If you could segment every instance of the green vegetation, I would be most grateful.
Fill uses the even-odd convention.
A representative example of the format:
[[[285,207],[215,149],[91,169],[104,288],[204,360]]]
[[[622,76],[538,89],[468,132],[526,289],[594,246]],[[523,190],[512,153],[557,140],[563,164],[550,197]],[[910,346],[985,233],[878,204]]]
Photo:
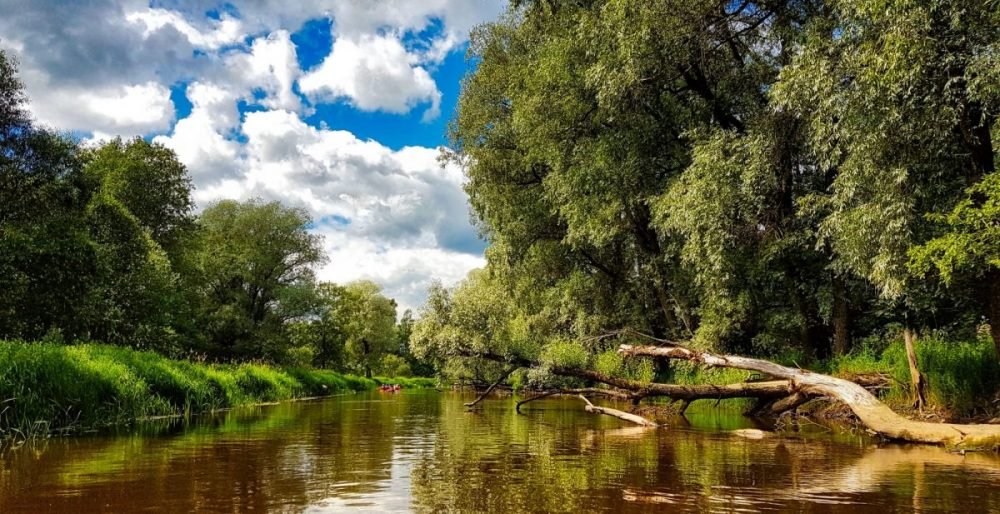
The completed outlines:
[[[512,1],[506,16],[473,32],[469,56],[478,64],[465,81],[451,130],[450,160],[465,169],[470,205],[489,243],[486,266],[451,291],[435,288],[414,329],[414,350],[451,377],[491,382],[513,362],[537,363],[515,382],[546,387],[566,382],[551,369],[579,365],[621,376],[641,376],[604,356],[623,339],[593,337],[625,327],[703,349],[776,359],[821,369],[871,361],[869,368],[890,370],[903,389],[910,383],[901,333],[916,334],[917,362],[927,375],[930,401],[958,413],[969,413],[992,401],[1000,385],[994,373],[998,356],[976,334],[987,332],[1000,349],[1000,265],[996,234],[1000,176],[996,167],[1000,121],[1000,8],[993,0],[794,0],[734,2]],[[705,375],[675,363],[657,365],[657,381],[701,380]],[[737,378],[731,372],[710,372],[716,381]]]
[[[60,431],[76,431],[130,423],[138,419],[158,416],[187,415],[244,405],[345,392],[369,390],[382,383],[399,384],[406,388],[434,387],[436,381],[425,378],[378,378],[374,380],[330,371],[299,367],[282,367],[258,363],[211,364],[169,359],[151,351],[137,351],[111,345],[85,344],[71,346],[42,342],[0,341],[0,399],[4,403],[0,418],[0,436],[22,436]]]

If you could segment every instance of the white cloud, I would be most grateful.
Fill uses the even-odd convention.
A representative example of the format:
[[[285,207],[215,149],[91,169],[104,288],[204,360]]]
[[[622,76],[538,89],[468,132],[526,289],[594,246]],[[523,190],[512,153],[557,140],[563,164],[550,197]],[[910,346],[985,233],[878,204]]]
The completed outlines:
[[[186,164],[194,180],[197,185],[217,182],[225,178],[235,176],[239,169],[239,145],[228,136],[238,127],[239,119],[236,103],[238,95],[231,91],[213,84],[204,84],[196,82],[188,86],[186,93],[188,98],[192,103],[192,110],[189,116],[177,122],[172,134],[168,136],[157,136],[154,141],[163,144],[176,152],[180,160]],[[200,195],[202,191],[196,189],[196,195]]]
[[[322,279],[340,282],[366,278],[382,284],[389,295],[396,297],[402,308],[412,308],[420,303],[433,276],[453,284],[469,270],[483,265],[482,245],[469,221],[467,201],[462,189],[462,172],[452,166],[440,167],[435,148],[409,147],[394,151],[376,142],[360,140],[349,132],[316,128],[305,124],[295,113],[275,110],[247,113],[241,127],[246,140],[240,160],[243,176],[223,178],[199,188],[197,198],[201,205],[222,198],[277,200],[309,210],[316,223],[316,230],[323,234],[331,262],[318,273]]]
[[[265,37],[260,37],[254,40],[248,53],[239,53],[227,57],[226,66],[230,71],[229,82],[237,84],[248,94],[256,90],[260,91],[265,95],[258,104],[271,109],[283,109],[295,111],[300,109],[300,100],[293,90],[293,84],[300,74],[295,47],[290,38],[290,34],[285,30],[278,30]]]
[[[112,87],[96,90],[71,86],[60,88],[44,89],[34,97],[31,106],[34,116],[43,124],[71,130],[81,130],[127,136],[139,135],[168,130],[174,119],[175,111],[168,89],[154,82],[140,84]]]
[[[172,27],[183,35],[192,45],[202,48],[216,49],[222,46],[239,42],[243,35],[241,22],[227,15],[223,15],[220,20],[208,19],[206,29],[198,29],[177,12],[159,8],[148,8],[143,10],[130,12],[125,15],[127,22],[144,25],[143,36],[147,38],[152,34],[166,27]]]
[[[426,116],[432,118],[438,116],[441,94],[427,70],[417,64],[418,58],[407,51],[397,37],[390,35],[365,35],[356,39],[341,37],[334,42],[331,52],[316,69],[306,74],[300,81],[300,87],[303,92],[319,100],[330,100],[346,97],[357,108],[368,111],[383,111],[395,113],[406,113],[418,104],[430,103]]]

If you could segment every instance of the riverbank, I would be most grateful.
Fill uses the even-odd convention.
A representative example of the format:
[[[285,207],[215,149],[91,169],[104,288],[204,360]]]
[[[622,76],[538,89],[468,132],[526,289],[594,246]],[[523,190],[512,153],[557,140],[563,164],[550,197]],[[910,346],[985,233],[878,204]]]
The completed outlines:
[[[28,437],[47,434],[76,432],[132,423],[136,420],[157,416],[188,415],[245,405],[372,389],[383,383],[397,383],[409,388],[434,386],[433,378],[366,378],[325,370],[297,367],[280,367],[257,363],[227,364],[212,364],[170,359],[156,353],[100,344],[63,345],[16,341],[0,341],[0,437]]]

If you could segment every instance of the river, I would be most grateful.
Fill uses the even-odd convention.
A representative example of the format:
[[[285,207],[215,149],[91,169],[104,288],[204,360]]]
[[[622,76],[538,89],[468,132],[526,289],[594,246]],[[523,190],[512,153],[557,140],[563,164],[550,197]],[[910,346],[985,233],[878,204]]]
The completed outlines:
[[[490,399],[476,412],[468,412],[461,403],[470,397],[432,391],[408,391],[398,394],[367,393],[241,409],[181,422],[148,423],[126,433],[52,439],[3,448],[0,460],[0,513],[73,512],[332,512],[361,511],[476,512],[876,512],[880,513],[922,511],[1000,512],[1000,459],[991,454],[959,455],[932,447],[879,445],[864,436],[820,430],[786,431],[756,440],[735,436],[729,431],[753,425],[733,412],[691,416],[690,423],[652,430],[630,426],[617,419],[585,413],[579,399],[546,399],[525,406],[523,415],[515,414],[510,399]]]

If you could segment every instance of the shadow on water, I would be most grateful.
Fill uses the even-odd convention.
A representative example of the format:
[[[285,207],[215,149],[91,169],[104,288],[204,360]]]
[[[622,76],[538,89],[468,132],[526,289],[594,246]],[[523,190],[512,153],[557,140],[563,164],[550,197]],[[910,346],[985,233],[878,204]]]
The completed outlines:
[[[461,394],[414,391],[396,395],[362,394],[236,410],[186,423],[175,420],[146,425],[131,434],[42,441],[4,450],[0,459],[0,512],[125,512],[156,508],[168,511],[230,512],[247,510],[308,512],[373,511],[564,511],[648,512],[657,511],[756,511],[862,512],[963,510],[967,512],[1000,511],[1000,459],[991,454],[956,455],[935,447],[879,446],[864,437],[818,431],[784,433],[750,441],[726,431],[754,427],[752,422],[731,413],[701,413],[664,430],[628,426],[616,419],[585,414],[575,399],[543,399],[516,415],[509,399],[487,400],[479,412],[466,411]]]

